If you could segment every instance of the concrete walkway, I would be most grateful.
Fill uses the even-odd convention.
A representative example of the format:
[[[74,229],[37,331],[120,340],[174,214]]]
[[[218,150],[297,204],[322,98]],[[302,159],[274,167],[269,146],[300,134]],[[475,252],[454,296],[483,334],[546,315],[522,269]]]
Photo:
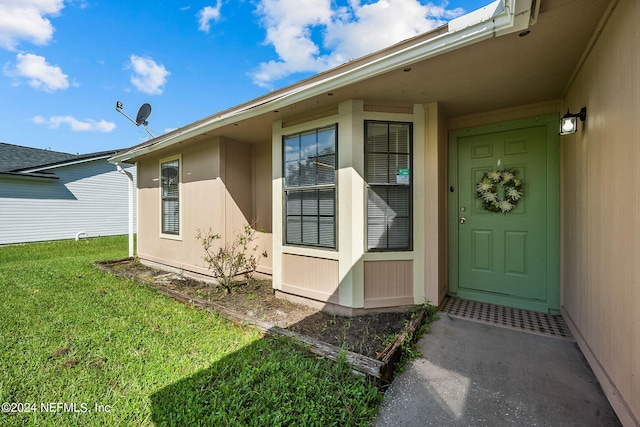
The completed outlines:
[[[395,379],[386,393],[374,426],[588,426],[620,426],[619,422],[580,350],[574,342],[530,334],[454,318],[441,314],[440,319],[431,325],[431,331],[419,340],[418,347],[423,356],[412,362],[400,376]]]

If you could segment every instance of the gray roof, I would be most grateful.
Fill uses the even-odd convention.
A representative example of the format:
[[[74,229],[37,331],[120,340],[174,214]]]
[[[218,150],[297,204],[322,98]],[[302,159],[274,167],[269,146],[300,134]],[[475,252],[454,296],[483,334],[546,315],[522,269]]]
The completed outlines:
[[[102,157],[109,157],[119,150],[111,150],[79,155],[16,145],[4,143],[0,142],[0,174],[37,176],[55,178],[54,174],[50,172],[41,170],[65,163],[89,160]],[[40,169],[34,173],[28,171],[34,169]]]
[[[0,172],[4,172],[17,171],[46,164],[75,159],[76,155],[48,150],[34,148],[15,145],[0,142]]]

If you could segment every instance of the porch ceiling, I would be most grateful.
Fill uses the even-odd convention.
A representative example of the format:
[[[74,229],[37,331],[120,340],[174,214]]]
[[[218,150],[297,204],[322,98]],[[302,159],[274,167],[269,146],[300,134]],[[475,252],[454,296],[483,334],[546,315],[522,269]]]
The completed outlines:
[[[560,99],[588,44],[610,0],[540,0],[541,6],[537,23],[530,27],[530,34],[523,37],[516,33],[487,40],[411,65],[411,70],[406,72],[402,69],[371,78],[361,82],[333,90],[331,95],[326,94],[295,103],[270,114],[266,114],[217,129],[214,134],[251,143],[270,143],[272,121],[301,115],[353,98],[404,104],[439,102],[448,118],[452,118],[482,112],[545,101]]]

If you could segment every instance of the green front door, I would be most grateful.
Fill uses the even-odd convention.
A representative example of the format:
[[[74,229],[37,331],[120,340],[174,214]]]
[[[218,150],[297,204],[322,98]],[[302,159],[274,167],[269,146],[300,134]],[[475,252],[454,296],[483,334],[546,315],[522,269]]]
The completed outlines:
[[[451,162],[449,213],[451,233],[450,244],[455,256],[450,256],[450,291],[459,297],[543,311],[558,311],[558,226],[557,135],[550,131],[551,125],[555,129],[557,122],[554,115],[553,120],[532,119],[453,132],[451,136]],[[476,187],[489,171],[515,171],[515,178],[522,182],[522,196],[509,212],[493,212],[486,209]],[[495,188],[498,200],[508,200],[504,193],[508,186],[497,184]]]

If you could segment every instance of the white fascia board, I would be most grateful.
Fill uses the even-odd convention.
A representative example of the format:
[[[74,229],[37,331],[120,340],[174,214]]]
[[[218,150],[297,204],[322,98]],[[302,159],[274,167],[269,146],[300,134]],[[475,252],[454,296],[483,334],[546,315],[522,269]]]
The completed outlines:
[[[375,76],[491,38],[521,31],[529,27],[532,0],[497,0],[489,5],[469,14],[451,21],[446,33],[409,46],[372,61],[365,61],[359,67],[351,67],[341,73],[332,74],[323,79],[314,79],[305,84],[274,93],[272,97],[259,98],[254,101],[226,111],[208,120],[197,122],[163,136],[158,137],[146,144],[111,157],[108,161],[115,163],[153,152],[203,133],[211,131],[229,124],[259,116],[287,106]]]
[[[505,7],[504,0],[497,0],[490,4],[467,14],[451,20],[448,23],[449,32],[453,32],[467,28],[479,23],[481,23],[494,18],[504,12]]]
[[[97,160],[110,159],[111,155],[108,154],[95,157],[86,158],[78,160],[72,160],[34,168],[30,169],[21,170],[21,172],[28,173],[39,172],[57,168],[79,164],[86,163]]]

